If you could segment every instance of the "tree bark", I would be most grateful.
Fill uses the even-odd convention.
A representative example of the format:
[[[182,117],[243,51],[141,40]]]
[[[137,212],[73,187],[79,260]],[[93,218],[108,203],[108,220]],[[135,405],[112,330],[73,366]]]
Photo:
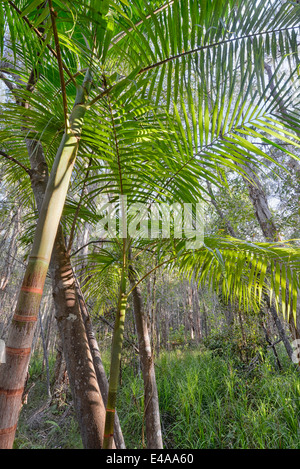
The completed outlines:
[[[86,387],[90,388],[93,381],[95,372],[92,367],[88,347],[84,346],[78,349],[75,354],[73,352],[73,338],[74,328],[67,327],[62,323],[68,321],[68,311],[72,314],[68,302],[68,298],[74,298],[78,302],[75,289],[75,277],[72,270],[73,279],[67,278],[60,266],[65,265],[71,276],[70,261],[66,254],[64,246],[64,237],[61,228],[57,232],[56,242],[54,246],[54,256],[58,260],[57,264],[57,270],[53,262],[50,265],[50,272],[53,278],[59,280],[55,286],[57,293],[54,297],[54,301],[57,317],[61,316],[61,321],[60,328],[64,345],[65,353],[68,357],[68,361],[67,366],[70,379],[71,391],[73,396],[77,417],[80,424],[80,428],[84,445],[88,447],[100,447],[102,443],[104,422],[103,406],[104,406],[100,393],[94,394],[87,392],[89,399],[85,399]],[[48,169],[41,143],[35,140],[25,139],[29,156],[31,168],[30,173],[31,183],[38,210],[40,213],[48,180]],[[76,370],[77,362],[82,363],[88,363],[88,367],[86,370],[82,367],[82,372],[88,370],[87,375],[91,377],[88,387],[85,381],[81,379],[76,381],[76,376],[73,371]],[[80,341],[86,345],[86,338],[84,335],[84,330],[78,320],[75,326],[77,339],[82,333]],[[94,422],[96,414],[94,408],[100,409],[96,423]],[[80,403],[83,395],[86,402],[82,407]],[[75,313],[78,313],[78,304],[74,307]],[[28,103],[20,102],[24,107],[28,107]],[[91,436],[91,430],[94,426],[95,433]]]
[[[201,320],[200,303],[198,290],[197,285],[194,286],[195,304],[195,315],[196,331],[197,341],[200,343],[203,339],[203,335],[201,325]]]
[[[187,312],[189,327],[190,337],[192,341],[195,339],[195,329],[193,309],[193,288],[192,283],[189,283],[187,287]]]
[[[106,411],[104,436],[103,447],[105,449],[112,449],[114,432],[115,416],[117,396],[117,392],[119,381],[121,361],[121,355],[123,343],[124,331],[124,327],[127,304],[126,287],[125,268],[123,264],[120,286],[119,298],[115,321],[112,344],[111,353],[110,375]]]
[[[12,448],[20,410],[22,397],[29,361],[35,328],[46,276],[55,239],[76,155],[78,148],[82,122],[86,108],[84,104],[87,94],[85,86],[90,87],[90,79],[87,73],[84,85],[79,89],[70,118],[71,130],[65,133],[55,159],[41,208],[31,253],[21,288],[15,313],[10,328],[6,346],[6,363],[1,365],[0,372],[0,448]]]
[[[248,183],[250,199],[255,209],[256,216],[266,240],[271,241],[278,241],[279,237],[278,232],[272,218],[265,193],[257,176],[253,173],[251,169],[246,167],[244,168],[255,185],[252,185]],[[265,298],[278,331],[279,335],[283,342],[290,360],[292,357],[292,348],[285,332],[284,327],[278,315],[274,306],[271,304],[267,295]]]
[[[71,390],[84,448],[89,449],[102,449],[105,417],[105,408],[100,391],[87,336],[82,317],[75,286],[75,281],[72,268],[62,235],[61,227],[59,227],[52,256],[51,273],[53,288],[53,294],[56,306],[56,316],[59,332],[62,339],[63,352],[66,362]]]
[[[102,396],[91,394],[86,390],[87,386],[84,380],[76,378],[76,371],[77,363],[81,364],[81,373],[85,372],[83,364],[87,364],[87,374],[91,379],[88,387],[91,388],[95,372],[98,380],[97,371],[93,369],[90,359],[90,349],[86,346],[73,350],[75,337],[80,338],[81,344],[86,344],[86,338],[87,332],[82,327],[79,320],[72,328],[68,327],[68,314],[78,317],[79,305],[76,293],[76,284],[77,280],[72,269],[69,257],[66,251],[62,229],[59,226],[50,265],[50,273],[52,278],[54,302],[58,324],[63,345],[64,356],[69,358],[66,363],[75,410],[80,426],[83,443],[85,447],[101,447],[102,443],[105,415],[102,390],[103,380],[98,382]],[[32,186],[38,208],[41,207],[47,178],[47,167],[41,145],[37,142],[31,141],[27,143],[30,154],[30,159],[34,177],[32,182]],[[94,409],[97,405],[99,412],[97,418],[99,422],[94,424],[95,434],[88,428],[95,419]],[[73,298],[75,302],[70,309],[69,298]],[[82,396],[86,401],[85,406],[81,405]],[[122,440],[119,435],[120,446]],[[86,399],[85,394],[91,399]],[[122,434],[120,428],[118,434]],[[63,272],[68,271],[68,275]]]
[[[293,350],[288,339],[283,326],[279,318],[275,308],[272,304],[271,306],[268,300],[267,300],[269,308],[270,311],[279,334],[279,336],[283,342],[286,349],[288,355],[291,360],[292,360]]]
[[[155,375],[155,371],[151,346],[147,323],[143,309],[143,304],[141,292],[137,285],[132,291],[134,313],[138,339],[140,358],[144,384],[144,414],[146,431],[147,447],[149,449],[162,449],[163,447],[158,395]],[[132,288],[138,281],[132,268],[129,269],[129,279]]]
[[[204,331],[205,338],[207,338],[209,333],[208,328],[208,318],[206,306],[205,301],[204,294],[202,294],[202,305],[203,309],[202,320],[201,328],[203,332]]]
[[[63,345],[64,354],[66,358],[67,370],[76,414],[79,422],[84,446],[101,447],[103,440],[105,413],[103,400],[105,395],[105,384],[107,380],[103,366],[101,371],[105,374],[100,379],[99,368],[100,353],[96,363],[93,355],[94,370],[90,360],[90,353],[97,348],[95,341],[91,350],[85,346],[78,349],[73,354],[73,346],[75,335],[79,337],[82,333],[81,342],[85,345],[91,335],[92,327],[90,322],[89,330],[81,328],[80,319],[73,328],[68,328],[68,311],[72,315],[77,317],[85,304],[83,298],[76,295],[76,289],[79,285],[72,268],[69,256],[66,250],[63,231],[59,226],[50,264],[50,273],[52,278],[54,302],[56,313],[56,319],[61,318],[57,321]],[[32,186],[38,208],[40,209],[42,203],[47,180],[47,166],[42,148],[39,142],[33,141],[27,141],[27,147],[29,152],[32,170]],[[81,400],[85,395],[89,396],[89,391],[86,395],[86,381],[76,379],[76,371],[77,361],[81,364],[88,363],[87,374],[91,379],[90,388],[95,374],[102,394],[90,396],[90,402],[86,402],[85,406],[81,406]],[[85,427],[87,423],[88,427],[95,419],[93,407],[97,404],[99,411],[99,422],[95,424],[95,435],[91,435],[91,430]],[[117,418],[116,434],[117,448],[125,447],[119,422]],[[73,312],[68,304],[68,298],[74,298]],[[63,265],[68,274],[64,274]]]
[[[103,401],[105,406],[107,405],[108,393],[109,386],[107,377],[105,372],[98,345],[93,329],[91,320],[78,280],[76,279],[77,296],[80,306],[82,316],[87,336],[95,370]],[[114,439],[117,449],[126,449],[125,444],[118,415],[116,411],[115,415],[114,430]]]
[[[250,199],[255,210],[256,217],[260,226],[264,236],[267,241],[279,241],[279,234],[275,225],[268,203],[264,190],[258,178],[252,170],[248,167],[243,165],[242,167],[245,171],[249,177],[250,181],[244,179],[248,186],[249,194]]]

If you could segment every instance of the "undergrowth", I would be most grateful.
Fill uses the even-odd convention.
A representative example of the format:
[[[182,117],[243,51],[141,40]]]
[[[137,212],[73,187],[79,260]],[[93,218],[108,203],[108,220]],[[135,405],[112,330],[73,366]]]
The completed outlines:
[[[191,350],[178,350],[171,352],[163,352],[156,362],[156,371],[164,444],[166,448],[199,449],[235,448],[240,449],[257,449],[300,448],[300,431],[299,427],[300,405],[300,384],[299,375],[286,359],[284,350],[279,350],[282,370],[276,369],[270,352],[253,368],[238,366],[235,357],[224,356],[214,349],[202,348]],[[28,404],[23,406],[15,443],[15,448],[82,448],[79,432],[74,413],[70,392],[65,395],[63,406],[49,405],[46,392],[45,372],[41,372],[42,357],[32,357],[30,382],[36,383],[28,395]],[[143,448],[146,444],[144,432],[143,409],[143,384],[141,375],[129,365],[122,368],[122,383],[118,397],[117,408],[127,448]],[[53,359],[51,365],[53,370]]]

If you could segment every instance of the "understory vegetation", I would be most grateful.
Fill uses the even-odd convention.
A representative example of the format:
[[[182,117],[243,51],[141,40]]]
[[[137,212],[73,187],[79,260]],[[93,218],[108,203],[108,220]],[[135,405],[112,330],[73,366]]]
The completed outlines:
[[[276,367],[273,355],[269,350],[253,369],[248,366],[229,350],[227,342],[222,335],[217,335],[206,345],[189,350],[184,346],[173,351],[163,351],[156,364],[156,375],[160,404],[164,448],[169,449],[300,449],[299,435],[300,390],[299,373],[291,364],[283,348],[278,346],[278,355],[283,368],[279,371]],[[42,370],[43,356],[37,355],[32,358],[30,369],[30,378],[27,384],[29,390],[28,401],[21,413],[19,429],[15,441],[15,447],[21,449],[28,448],[83,448],[72,405],[72,399],[68,386],[60,397],[60,401],[51,404],[47,398],[46,373]],[[141,375],[137,374],[131,364],[125,364],[122,369],[122,378],[117,407],[126,444],[128,449],[145,449],[143,381]],[[55,360],[50,360],[52,379]],[[108,353],[104,364],[108,367]]]

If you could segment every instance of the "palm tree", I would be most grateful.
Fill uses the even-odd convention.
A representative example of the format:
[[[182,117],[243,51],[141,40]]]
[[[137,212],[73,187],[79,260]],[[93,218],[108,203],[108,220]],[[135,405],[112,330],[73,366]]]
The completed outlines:
[[[57,151],[57,158],[53,165],[55,169],[49,179],[43,202],[40,208],[40,225],[41,229],[37,229],[35,240],[36,247],[33,248],[21,291],[18,305],[11,330],[9,340],[15,341],[10,336],[18,335],[18,348],[7,348],[9,358],[6,374],[11,366],[18,375],[18,367],[12,367],[14,362],[18,363],[21,374],[20,381],[24,383],[24,375],[26,371],[30,348],[26,348],[26,337],[32,338],[45,278],[49,263],[58,225],[53,224],[55,217],[55,212],[58,208],[58,224],[64,203],[66,193],[78,147],[83,117],[86,110],[85,104],[91,84],[90,73],[88,68],[82,85],[78,87],[75,102],[72,113],[68,117],[65,86],[63,74],[64,67],[61,58],[60,47],[52,3],[49,2],[48,14],[51,18],[51,25],[55,41],[56,50],[51,50],[57,60],[63,97],[63,103],[65,131],[60,145]],[[83,440],[89,447],[97,447],[97,433],[102,438],[101,420],[98,416],[102,412],[100,400],[100,408],[94,404],[97,400],[97,385],[95,377],[90,376],[90,381],[94,379],[94,383],[90,382],[90,389],[85,393],[86,399],[79,401],[80,415],[83,421],[88,418],[92,422],[93,432],[90,438],[88,432],[83,432]],[[14,417],[13,408],[17,411],[20,406],[21,388],[12,392],[11,388],[17,380],[11,372],[7,377],[3,377],[6,385],[2,404],[3,408],[2,413],[3,420],[6,424],[6,430],[2,432],[2,441],[3,447],[9,447],[16,427],[9,424]],[[32,67],[32,72],[25,91],[31,91],[37,80],[38,71],[36,67]],[[44,40],[39,29],[35,29],[40,43]],[[47,201],[47,193],[54,204],[52,211]],[[88,395],[92,400],[92,406],[86,405]],[[48,245],[48,233],[50,237],[50,250],[46,249]],[[81,347],[85,348],[85,343],[81,340]],[[20,332],[20,325],[23,325],[22,330],[22,336]],[[18,97],[23,94],[18,90]],[[40,199],[36,198],[39,207]],[[38,143],[34,148],[38,150]],[[91,360],[89,358],[87,362],[87,366]],[[9,397],[12,402],[9,406]],[[65,264],[60,267],[65,269]],[[35,153],[31,148],[31,154]],[[38,54],[39,59],[42,54]],[[57,197],[52,197],[55,193]],[[13,7],[19,13],[17,8]],[[77,379],[77,388],[79,380]]]
[[[10,30],[10,49],[22,63],[19,69],[33,71],[33,77],[40,76],[34,94],[28,98],[31,107],[20,112],[11,104],[5,112],[7,125],[2,132],[2,143],[10,149],[10,161],[25,166],[24,134],[13,140],[13,129],[23,127],[27,136],[40,140],[51,164],[56,153],[36,230],[32,251],[11,330],[7,349],[9,361],[1,370],[0,385],[2,390],[0,398],[3,407],[0,433],[3,447],[12,447],[34,327],[47,270],[70,181],[73,185],[79,181],[83,164],[93,152],[92,175],[88,179],[99,186],[91,195],[91,206],[100,192],[112,200],[127,197],[129,203],[143,202],[151,205],[155,202],[195,203],[204,198],[206,183],[225,184],[220,175],[223,167],[236,168],[235,162],[260,164],[270,157],[251,141],[254,136],[272,143],[274,137],[299,147],[299,139],[294,131],[298,119],[294,115],[286,122],[277,115],[278,101],[261,77],[261,65],[265,52],[275,56],[296,50],[295,28],[298,23],[299,7],[289,3],[244,0],[237,7],[235,1],[201,2],[194,0],[175,0],[162,5],[155,2],[136,1],[129,5],[125,0],[115,3],[88,1],[65,1],[63,6],[55,2],[9,2],[1,2],[2,13],[6,20],[2,30],[2,44],[7,26]],[[288,278],[291,291],[298,283],[298,253],[289,247],[243,243],[232,239],[206,239],[202,248],[192,253],[185,250],[185,240],[164,242],[159,267],[177,262],[185,269],[196,270],[200,279],[209,278],[216,287],[220,282],[225,295],[236,295],[246,304],[254,299],[260,300],[264,288],[274,289],[278,304],[280,286],[283,292]],[[130,238],[114,237],[120,253],[115,258],[110,254],[100,261],[106,265],[116,264],[119,276],[119,294],[112,354],[104,443],[104,447],[111,447],[120,356],[127,298],[142,280],[127,288],[129,250],[133,245],[139,248],[139,242]],[[278,75],[280,97],[287,107],[295,104],[295,94],[285,94],[284,87],[291,82]],[[267,265],[271,266],[271,284],[266,283]],[[68,110],[77,87],[77,95],[72,113]],[[290,293],[288,307],[293,310],[295,300]],[[121,202],[120,211],[124,220],[126,212]],[[252,90],[259,86],[263,89],[259,95]],[[154,249],[159,252],[161,243],[154,243]],[[98,217],[90,211],[91,221]]]

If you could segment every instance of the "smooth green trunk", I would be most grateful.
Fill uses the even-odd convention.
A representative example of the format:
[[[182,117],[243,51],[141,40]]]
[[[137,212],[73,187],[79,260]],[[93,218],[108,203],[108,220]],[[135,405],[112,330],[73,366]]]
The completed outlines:
[[[111,358],[109,384],[108,397],[106,411],[105,430],[104,432],[103,449],[113,449],[113,439],[115,415],[117,394],[119,379],[121,355],[123,342],[124,326],[127,303],[127,297],[125,292],[126,288],[126,283],[125,274],[123,269],[121,281],[120,291],[118,304],[118,308],[116,316],[113,336]]]
[[[74,163],[76,158],[83,121],[86,110],[85,102],[89,92],[91,79],[88,71],[83,84],[78,90],[76,100],[70,118],[70,127],[63,137],[52,168],[36,229],[32,250],[24,277],[14,317],[10,327],[6,348],[7,362],[0,367],[0,448],[12,448],[21,404],[23,390],[30,356],[32,341],[47,272],[56,235],[67,193]]]

